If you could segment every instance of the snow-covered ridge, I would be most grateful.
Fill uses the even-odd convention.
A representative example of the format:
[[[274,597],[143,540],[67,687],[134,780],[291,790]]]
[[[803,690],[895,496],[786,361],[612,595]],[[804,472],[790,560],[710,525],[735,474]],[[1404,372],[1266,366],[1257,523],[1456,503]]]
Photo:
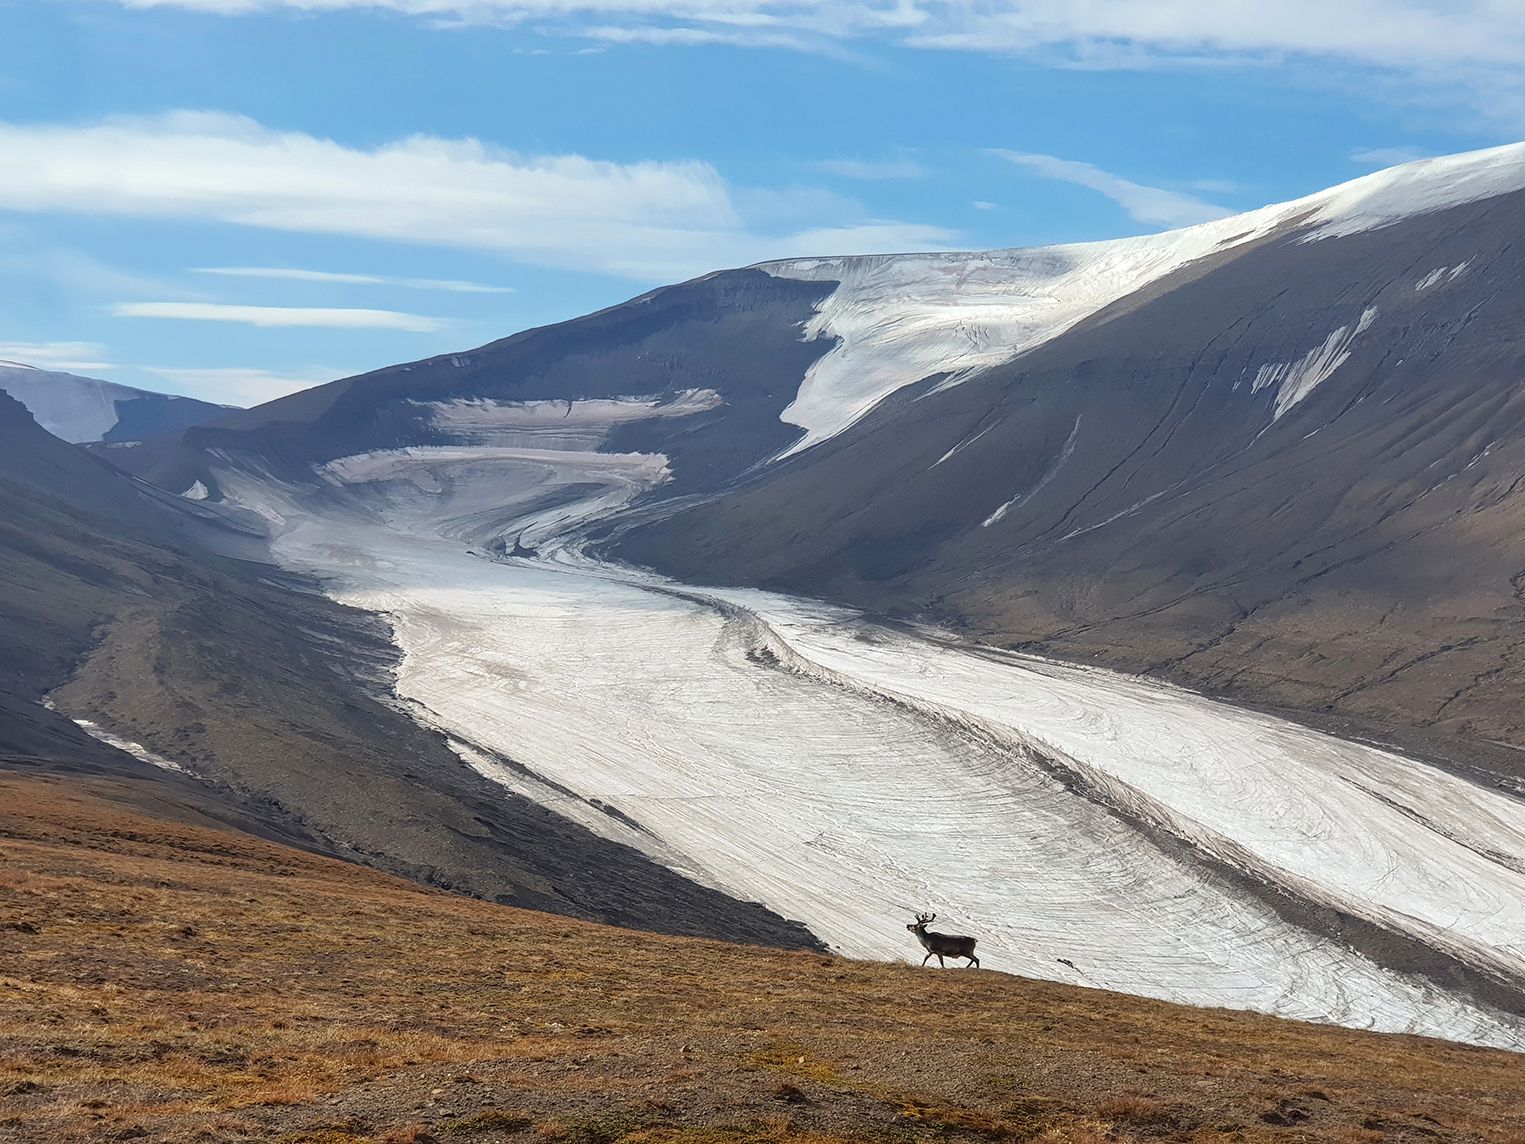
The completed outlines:
[[[1052,340],[1084,319],[1201,258],[1244,249],[1274,234],[1297,232],[1304,241],[1354,234],[1412,217],[1525,188],[1525,143],[1420,161],[1371,174],[1306,197],[1184,229],[1130,239],[1037,248],[979,252],[816,258],[761,263],[757,268],[780,278],[839,281],[806,328],[805,339],[836,338],[839,343],[812,366],[782,419],[806,431],[784,456],[802,451],[841,432],[895,390],[940,373],[949,385]]]
[[[221,407],[192,399],[135,388],[103,380],[6,361],[0,361],[0,388],[24,405],[43,429],[64,440],[76,444],[100,441],[122,421],[123,407],[138,402],[154,403],[142,409],[177,410],[183,414],[174,424],[185,425],[184,412],[208,414]]]
[[[71,443],[98,441],[120,421],[117,403],[151,396],[146,392],[99,379],[46,370],[20,363],[0,362],[0,387],[25,406],[43,429]]]

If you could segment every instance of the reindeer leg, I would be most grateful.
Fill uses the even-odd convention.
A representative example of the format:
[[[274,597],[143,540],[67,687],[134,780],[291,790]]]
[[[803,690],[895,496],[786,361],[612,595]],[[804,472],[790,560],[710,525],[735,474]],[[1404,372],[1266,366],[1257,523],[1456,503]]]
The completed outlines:
[[[981,967],[979,960],[975,955],[971,954],[968,955],[971,965],[967,967],[977,968]]]
[[[923,968],[932,955],[930,951],[924,956],[923,962],[921,964]]]
[[[940,967],[946,968],[945,962],[942,954],[939,953],[938,955]]]

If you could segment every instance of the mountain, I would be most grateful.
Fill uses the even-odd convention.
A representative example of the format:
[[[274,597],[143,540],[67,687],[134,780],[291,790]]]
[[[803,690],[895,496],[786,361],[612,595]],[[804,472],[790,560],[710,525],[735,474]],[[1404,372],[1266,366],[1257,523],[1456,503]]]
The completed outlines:
[[[970,927],[986,966],[1181,1001],[1516,1047],[1525,1042],[1525,770],[1521,764],[1518,453],[1525,146],[1403,166],[1288,204],[1160,236],[1037,250],[797,260],[718,272],[567,323],[321,387],[112,455],[169,492],[206,493],[205,512],[268,538],[272,560],[344,606],[377,616],[399,653],[388,674],[393,701],[487,784],[541,804],[695,882],[801,920],[831,948],[854,957],[904,957],[898,916],[931,909]],[[167,754],[166,725],[104,685],[73,709],[85,719],[103,701],[119,734]]]
[[[1515,701],[1522,680],[1521,393],[1525,351],[1514,317],[1525,298],[1525,266],[1517,239],[1525,208],[1525,149],[1517,147],[1402,167],[1296,203],[1148,239],[995,257],[856,260],[771,266],[771,274],[824,276],[841,283],[811,329],[838,342],[805,379],[787,417],[807,427],[793,456],[707,503],[688,507],[628,538],[621,554],[689,578],[788,587],[906,616],[935,616],[994,643],[1148,673],[1239,699],[1423,730],[1428,745],[1467,741],[1466,754],[1518,772],[1525,713]]]
[[[190,398],[147,391],[97,379],[0,360],[0,388],[25,405],[44,429],[71,443],[102,442],[126,446],[144,437],[171,433],[225,414],[231,408]]]
[[[216,483],[211,456],[244,456],[294,479],[337,457],[402,446],[567,444],[548,434],[562,402],[579,427],[578,448],[663,454],[669,476],[622,526],[609,551],[695,581],[767,586],[835,598],[893,615],[934,618],[991,642],[1148,673],[1244,701],[1398,727],[1416,744],[1512,771],[1525,740],[1525,711],[1513,700],[1524,680],[1518,473],[1521,343],[1514,320],[1525,286],[1517,235],[1525,210],[1525,146],[1406,164],[1309,197],[1188,229],[1135,239],[1031,250],[799,260],[710,275],[581,319],[317,388],[132,451],[117,461],[175,491]]]
[[[0,393],[0,668],[0,767],[47,774],[108,775],[152,784],[138,801],[176,796],[207,814],[263,834],[478,896],[639,927],[805,947],[814,943],[801,927],[687,881],[639,853],[481,777],[463,764],[438,733],[418,726],[395,702],[389,684],[395,653],[372,617],[333,604],[308,583],[271,568],[251,531],[199,503],[172,496],[43,431],[18,401]]]

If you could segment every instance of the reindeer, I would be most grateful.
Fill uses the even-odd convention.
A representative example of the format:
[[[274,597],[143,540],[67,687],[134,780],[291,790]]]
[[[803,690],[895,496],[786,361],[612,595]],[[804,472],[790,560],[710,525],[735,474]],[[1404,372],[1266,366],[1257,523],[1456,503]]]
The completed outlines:
[[[938,956],[940,966],[945,967],[944,956],[968,958],[972,968],[979,968],[980,962],[975,953],[976,939],[968,936],[957,936],[928,931],[926,927],[937,917],[934,913],[918,913],[914,924],[907,925],[905,929],[916,934],[918,940],[927,951],[922,963],[924,967],[932,955]]]

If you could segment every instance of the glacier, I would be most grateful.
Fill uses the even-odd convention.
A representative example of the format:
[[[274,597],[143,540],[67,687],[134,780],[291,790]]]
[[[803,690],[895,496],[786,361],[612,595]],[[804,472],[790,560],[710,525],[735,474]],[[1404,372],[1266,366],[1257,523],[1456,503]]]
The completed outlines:
[[[227,499],[263,517],[282,565],[321,577],[334,599],[386,616],[402,654],[394,689],[418,720],[445,734],[465,767],[638,849],[686,876],[798,919],[844,956],[918,959],[902,924],[921,909],[978,936],[985,967],[1184,1002],[1525,1049],[1525,1020],[1467,990],[1379,963],[1359,948],[1301,923],[1285,902],[1349,917],[1498,984],[1525,981],[1525,803],[1412,759],[1141,679],[970,646],[940,631],[887,625],[840,607],[761,591],[690,586],[588,556],[581,537],[588,523],[608,521],[669,476],[664,456],[497,446],[419,447],[348,457],[324,466],[318,486],[286,485],[226,458],[216,477]]]

